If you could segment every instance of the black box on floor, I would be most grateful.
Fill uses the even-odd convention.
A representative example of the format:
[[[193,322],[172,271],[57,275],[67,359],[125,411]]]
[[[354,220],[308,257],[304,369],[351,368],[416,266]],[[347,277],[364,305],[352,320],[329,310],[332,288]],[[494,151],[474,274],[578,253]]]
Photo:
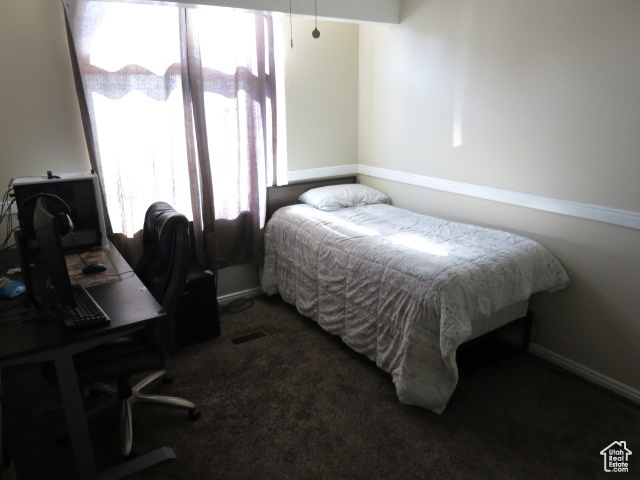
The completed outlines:
[[[215,275],[211,271],[195,267],[189,270],[186,284],[176,312],[175,320],[176,336],[176,347],[179,348],[214,338],[220,335],[220,328]]]

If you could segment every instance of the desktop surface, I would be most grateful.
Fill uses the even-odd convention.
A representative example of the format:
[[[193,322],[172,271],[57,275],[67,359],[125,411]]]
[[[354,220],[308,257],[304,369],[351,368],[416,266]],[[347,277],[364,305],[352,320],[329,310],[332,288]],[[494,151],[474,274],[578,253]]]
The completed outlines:
[[[54,361],[70,437],[73,448],[78,478],[96,480],[120,479],[165,461],[175,459],[175,452],[167,447],[161,447],[99,472],[85,415],[80,388],[73,359],[74,354],[144,328],[152,322],[166,318],[166,313],[112,245],[100,255],[111,263],[112,273],[107,268],[104,277],[109,280],[96,282],[96,278],[80,277],[75,279],[77,283],[95,283],[85,287],[111,318],[110,325],[96,326],[80,330],[67,328],[62,319],[43,313],[22,322],[4,322],[0,324],[0,366],[16,365],[45,361]],[[0,260],[2,276],[6,271],[7,260],[12,258],[3,251]],[[8,303],[18,301],[1,299],[0,310],[6,310]],[[111,277],[115,273],[123,274]]]
[[[48,352],[54,359],[58,348],[65,348],[74,343],[84,343],[93,339],[100,339],[107,335],[128,333],[132,328],[141,328],[147,322],[160,319],[165,315],[164,311],[113,246],[108,249],[66,256],[72,282],[84,286],[111,319],[109,324],[89,327],[81,329],[69,329],[59,317],[45,311],[41,312],[21,323],[15,322],[0,323],[0,363],[9,364],[31,356]],[[75,273],[84,260],[98,258],[109,267],[105,272],[88,275]],[[5,275],[6,266],[15,265],[17,260],[15,252],[5,252],[0,260],[1,275]],[[0,300],[0,309],[5,310],[22,299],[4,299]]]

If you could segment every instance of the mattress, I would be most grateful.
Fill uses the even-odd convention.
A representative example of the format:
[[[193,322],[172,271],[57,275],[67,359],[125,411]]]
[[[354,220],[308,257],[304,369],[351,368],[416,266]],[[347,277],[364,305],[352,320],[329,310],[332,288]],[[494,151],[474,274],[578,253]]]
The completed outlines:
[[[500,314],[517,305],[523,306],[532,294],[542,291],[555,291],[566,286],[570,279],[557,259],[539,243],[519,235],[425,216],[384,204],[376,204],[330,212],[325,212],[306,205],[295,205],[278,209],[264,228],[265,255],[261,278],[262,289],[269,295],[278,293],[301,313],[317,322],[323,329],[338,336],[355,351],[362,353],[391,375],[401,403],[421,406],[441,414],[452,394],[459,379],[455,357],[457,347],[464,342],[515,318]]]

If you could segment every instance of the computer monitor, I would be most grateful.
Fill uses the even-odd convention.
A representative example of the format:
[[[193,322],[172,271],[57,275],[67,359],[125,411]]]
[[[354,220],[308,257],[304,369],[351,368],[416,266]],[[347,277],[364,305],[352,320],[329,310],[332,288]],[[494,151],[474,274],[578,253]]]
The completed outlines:
[[[40,251],[44,269],[51,281],[54,289],[59,300],[65,305],[69,307],[74,307],[75,303],[72,286],[67,267],[60,234],[60,228],[58,224],[59,218],[50,213],[47,207],[48,200],[44,197],[37,199],[34,210],[33,223],[35,234]]]

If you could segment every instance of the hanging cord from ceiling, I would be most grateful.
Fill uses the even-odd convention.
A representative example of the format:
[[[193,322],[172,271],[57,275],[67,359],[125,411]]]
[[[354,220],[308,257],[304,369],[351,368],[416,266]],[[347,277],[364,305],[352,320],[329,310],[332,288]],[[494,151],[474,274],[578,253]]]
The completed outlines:
[[[320,32],[317,27],[317,0],[314,0],[315,16],[315,28],[312,32],[312,36],[316,39],[320,37]]]
[[[293,48],[293,33],[292,14],[292,0],[290,0],[289,11],[290,29],[291,45],[292,50]]]

